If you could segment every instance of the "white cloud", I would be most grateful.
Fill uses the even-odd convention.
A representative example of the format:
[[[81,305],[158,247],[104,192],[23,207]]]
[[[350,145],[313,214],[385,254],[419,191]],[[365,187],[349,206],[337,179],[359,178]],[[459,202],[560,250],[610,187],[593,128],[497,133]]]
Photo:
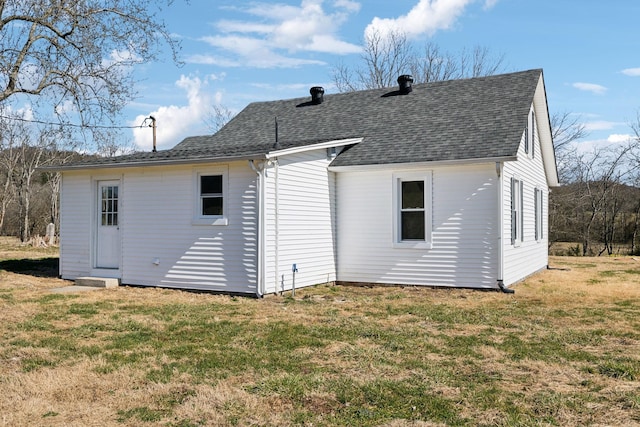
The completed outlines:
[[[585,123],[585,130],[590,131],[594,131],[609,130],[614,128],[620,125],[622,123],[600,120],[588,122]]]
[[[194,128],[201,123],[212,102],[212,97],[206,90],[208,83],[208,78],[190,77],[182,75],[175,85],[186,92],[188,104],[183,106],[172,105],[159,107],[148,115],[140,115],[131,123],[135,126],[139,125],[150,115],[156,118],[157,128],[157,145],[158,149],[170,148],[178,143],[185,137],[194,134]],[[134,144],[140,149],[147,151],[151,149],[153,144],[152,131],[147,127],[133,129]]]
[[[612,134],[607,138],[607,142],[615,144],[626,143],[630,141],[633,137],[632,135],[626,134]]]
[[[622,70],[622,73],[628,76],[635,77],[636,77],[640,76],[640,68],[630,68]]]
[[[226,73],[224,72],[222,72],[218,74],[210,74],[206,77],[211,81],[221,81],[225,79],[226,77]]]
[[[604,94],[607,90],[607,88],[603,86],[597,84],[580,82],[573,83],[573,87],[582,91],[586,91],[594,93],[599,95]]]
[[[335,0],[334,4],[336,8],[342,8],[350,12],[354,12],[355,13],[359,12],[360,8],[361,8],[361,4],[357,2],[349,0]]]
[[[63,115],[67,113],[76,112],[77,110],[76,106],[72,100],[68,99],[64,100],[53,107],[56,114],[61,115]]]
[[[600,139],[586,140],[572,143],[579,154],[588,154],[597,152],[598,150],[609,149],[613,149],[617,147],[624,146],[634,137],[628,134],[610,134],[608,137]]]
[[[17,117],[29,121],[35,119],[35,114],[32,105],[26,104],[19,108],[15,108],[10,105],[6,105],[4,106],[0,105],[0,114],[6,115],[12,117]]]
[[[237,60],[213,55],[199,55],[189,58],[188,62],[214,65],[230,67],[247,67],[245,66],[260,68],[285,67],[298,67],[304,65],[325,65],[323,61],[295,58],[284,56],[271,49],[267,41],[256,38],[233,36],[211,36],[201,39],[210,45],[232,53],[241,57]]]
[[[383,35],[396,31],[400,31],[410,38],[424,34],[429,35],[433,35],[436,31],[450,28],[473,0],[420,0],[408,13],[397,18],[383,18],[375,17],[365,30],[365,35],[377,32]],[[485,4],[492,7],[495,1],[488,0]]]
[[[483,7],[484,7],[485,10],[488,10],[492,8],[497,4],[499,0],[486,0]]]
[[[193,64],[210,65],[214,65],[222,67],[238,67],[242,65],[240,61],[235,60],[219,56],[206,54],[196,54],[185,57],[185,62]]]
[[[359,46],[341,40],[338,35],[339,28],[347,22],[350,15],[359,11],[361,4],[350,0],[335,0],[331,6],[323,7],[323,0],[302,0],[299,6],[276,3],[255,3],[245,9],[233,8],[238,11],[256,18],[252,20],[221,20],[214,24],[219,33],[200,39],[223,53],[194,55],[187,58],[187,62],[230,66],[277,67],[293,67],[312,64],[325,64],[321,61],[295,58],[291,55],[301,52],[315,52],[335,54],[348,54],[360,52]]]

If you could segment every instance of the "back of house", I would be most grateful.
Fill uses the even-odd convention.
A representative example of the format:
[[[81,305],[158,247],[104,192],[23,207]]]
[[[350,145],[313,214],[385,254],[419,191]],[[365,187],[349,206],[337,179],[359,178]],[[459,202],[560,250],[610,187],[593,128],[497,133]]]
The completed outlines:
[[[506,287],[547,266],[547,224],[549,188],[558,184],[542,70],[532,70],[495,76],[412,85],[407,75],[400,79],[400,87],[324,95],[324,88],[312,88],[310,97],[250,104],[216,134],[187,138],[172,149],[62,165],[61,228],[61,277],[71,279],[83,276],[117,277],[121,283],[260,295],[328,282],[491,288]]]

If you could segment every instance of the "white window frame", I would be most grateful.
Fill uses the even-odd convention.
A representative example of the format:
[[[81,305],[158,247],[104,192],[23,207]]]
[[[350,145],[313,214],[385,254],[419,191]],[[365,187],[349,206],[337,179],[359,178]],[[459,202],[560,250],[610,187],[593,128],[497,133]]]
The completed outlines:
[[[544,229],[543,224],[544,218],[543,214],[544,210],[543,208],[544,198],[544,193],[541,189],[536,187],[534,193],[535,219],[535,238],[538,243],[544,239]]]
[[[524,151],[529,159],[533,159],[535,156],[535,114],[533,105],[530,110],[529,114],[527,118],[527,124],[525,128],[523,141],[524,145]]]
[[[421,171],[417,172],[393,173],[392,180],[393,213],[392,217],[393,227],[393,247],[397,248],[414,249],[432,249],[432,220],[433,216],[432,199],[432,171]],[[402,182],[409,181],[424,181],[424,209],[425,233],[424,240],[401,240],[401,229],[402,225],[401,220],[402,205],[401,201],[402,193]]]
[[[528,155],[532,160],[535,156],[535,111],[532,105],[530,112],[528,120],[528,125],[529,129],[528,133],[529,143],[529,150]]]
[[[198,169],[193,170],[193,186],[194,190],[193,197],[193,212],[192,225],[203,225],[224,226],[228,225],[228,207],[229,203],[228,190],[228,167],[225,165]],[[222,187],[223,211],[223,215],[202,215],[201,176],[222,176]]]
[[[512,246],[520,246],[523,241],[524,222],[523,219],[523,204],[524,185],[522,180],[515,176],[511,178],[511,240]]]

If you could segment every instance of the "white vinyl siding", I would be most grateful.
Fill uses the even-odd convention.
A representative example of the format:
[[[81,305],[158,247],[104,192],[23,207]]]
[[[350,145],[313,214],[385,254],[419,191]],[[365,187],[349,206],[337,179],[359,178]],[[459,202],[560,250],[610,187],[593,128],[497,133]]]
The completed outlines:
[[[256,175],[244,161],[225,165],[200,165],[196,168],[149,168],[126,172],[124,184],[126,203],[123,213],[126,229],[123,235],[123,283],[230,292],[256,293],[257,274],[256,267],[256,243],[257,221],[256,198]],[[224,202],[228,205],[225,209],[228,221],[225,226],[193,224],[192,207],[195,199],[199,198],[193,178],[195,174],[218,174],[221,168],[228,168],[228,180]]]
[[[291,289],[293,284],[293,264],[297,266],[295,277],[295,288],[336,281],[335,224],[335,174],[327,169],[329,162],[326,149],[318,149],[305,152],[283,156],[277,159],[277,166],[273,163],[267,170],[267,180],[265,212],[266,239],[265,246],[266,258],[265,293],[273,293]]]
[[[454,286],[480,288],[495,288],[498,268],[497,251],[499,228],[497,201],[497,176],[494,163],[476,165],[420,169],[341,172],[337,175],[338,213],[338,281],[437,286]],[[394,177],[406,174],[419,173],[432,176],[432,248],[395,248],[394,241],[394,208],[393,197]]]
[[[504,217],[504,272],[503,277],[505,285],[509,285],[523,279],[548,265],[547,223],[544,219],[548,214],[548,187],[541,154],[532,156],[525,152],[526,133],[521,142],[517,161],[505,162],[503,172],[504,185],[503,202],[507,213]],[[511,232],[513,223],[508,211],[511,205],[512,195],[510,183],[513,178],[522,182],[522,242],[513,246],[511,239]],[[541,153],[540,144],[534,121],[531,127],[534,137],[530,152]],[[536,206],[536,188],[540,193],[540,206]],[[536,219],[536,211],[540,218],[540,223]]]
[[[93,200],[92,184],[85,174],[67,172],[63,174],[60,198],[60,274],[62,278],[71,280],[90,273],[92,266],[91,257],[92,251],[91,247]]]
[[[225,165],[213,164],[209,165],[138,168],[125,168],[120,170],[122,184],[120,190],[121,202],[119,215],[122,244],[121,280],[123,284],[141,285],[255,294],[257,279],[257,242],[256,175],[245,161]],[[76,188],[91,188],[91,181],[102,171],[88,171],[83,174],[73,174],[73,181],[64,184],[66,210],[62,222],[65,227],[61,232],[63,240],[72,241],[63,256],[62,268],[68,278],[91,274],[90,269],[72,269],[67,265],[78,259],[78,255],[69,255],[72,249],[75,253],[87,248],[86,244],[80,246],[79,235],[90,236],[92,232],[88,225],[75,231],[75,223],[90,222],[90,208],[84,208],[77,213],[68,214],[69,207],[91,205],[91,190],[79,192]],[[228,168],[228,184],[225,195],[228,224],[223,226],[194,224],[194,203],[200,196],[194,183],[194,175],[209,170],[217,174],[220,167]]]

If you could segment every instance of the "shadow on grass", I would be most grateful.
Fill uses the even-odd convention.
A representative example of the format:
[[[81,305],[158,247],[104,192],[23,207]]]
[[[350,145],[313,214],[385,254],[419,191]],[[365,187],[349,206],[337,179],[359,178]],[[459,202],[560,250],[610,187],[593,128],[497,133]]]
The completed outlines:
[[[4,270],[9,272],[47,278],[56,278],[59,274],[59,257],[50,257],[48,258],[32,259],[6,260],[0,261],[0,270]]]

